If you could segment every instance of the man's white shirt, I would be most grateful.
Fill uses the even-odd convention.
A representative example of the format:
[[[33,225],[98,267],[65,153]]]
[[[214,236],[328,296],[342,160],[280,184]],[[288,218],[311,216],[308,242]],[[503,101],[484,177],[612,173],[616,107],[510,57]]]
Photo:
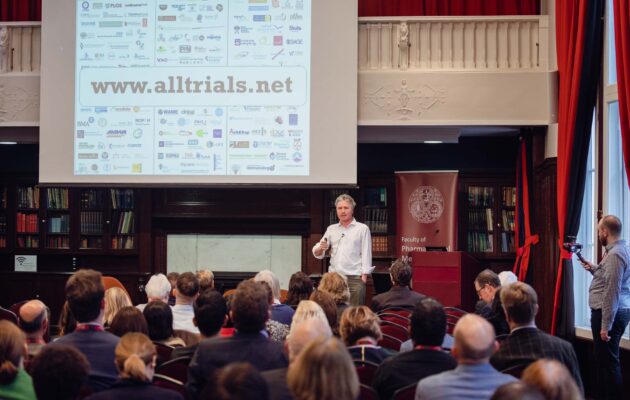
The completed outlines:
[[[314,256],[319,259],[323,259],[330,252],[330,266],[329,271],[339,273],[343,275],[355,275],[370,274],[374,268],[372,265],[372,255],[371,236],[369,228],[364,224],[353,219],[347,227],[342,226],[340,222],[329,226],[321,239],[326,239],[330,247],[328,251],[318,256],[314,252],[319,249],[320,243],[318,242],[312,249]]]

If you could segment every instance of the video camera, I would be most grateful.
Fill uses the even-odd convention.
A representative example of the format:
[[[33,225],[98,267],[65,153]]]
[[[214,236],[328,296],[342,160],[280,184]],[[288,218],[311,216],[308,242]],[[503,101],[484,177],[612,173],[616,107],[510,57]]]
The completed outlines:
[[[583,245],[577,242],[576,241],[576,237],[574,236],[569,236],[568,238],[572,241],[563,243],[563,248],[568,252],[576,254],[576,255],[580,261],[585,262],[587,262],[586,261],[581,254],[582,248],[583,250]]]

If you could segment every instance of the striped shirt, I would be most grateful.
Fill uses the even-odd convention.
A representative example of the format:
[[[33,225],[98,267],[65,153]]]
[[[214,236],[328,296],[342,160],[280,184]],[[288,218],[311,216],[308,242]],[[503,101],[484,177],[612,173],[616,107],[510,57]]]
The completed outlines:
[[[608,331],[612,328],[612,324],[617,310],[630,308],[630,249],[626,244],[624,240],[619,240],[606,246],[606,252],[601,262],[591,271],[593,279],[589,289],[589,306],[595,310],[602,309],[602,318],[601,331]]]

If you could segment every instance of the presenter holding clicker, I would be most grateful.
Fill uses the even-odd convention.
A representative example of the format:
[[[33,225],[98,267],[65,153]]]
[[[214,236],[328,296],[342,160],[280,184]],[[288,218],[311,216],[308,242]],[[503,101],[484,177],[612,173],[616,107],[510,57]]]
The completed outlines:
[[[346,194],[341,194],[335,201],[336,210],[339,223],[330,225],[319,242],[312,249],[313,254],[318,260],[330,255],[330,264],[329,271],[338,273],[347,277],[350,293],[350,305],[361,305],[365,303],[366,282],[373,269],[372,262],[371,235],[368,226],[355,220],[353,214],[356,204],[353,198]]]

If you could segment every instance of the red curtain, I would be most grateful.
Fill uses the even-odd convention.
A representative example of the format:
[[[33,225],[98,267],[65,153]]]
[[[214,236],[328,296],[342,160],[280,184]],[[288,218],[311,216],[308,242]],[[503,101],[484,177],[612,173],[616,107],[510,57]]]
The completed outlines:
[[[42,9],[41,0],[0,0],[0,22],[15,21],[41,21],[41,11]]]
[[[539,0],[359,0],[359,17],[382,16],[437,16],[494,15],[535,15],[539,14]]]
[[[625,166],[628,177],[628,182],[630,186],[630,81],[630,3],[626,0],[614,0],[614,22],[616,55],[617,77],[620,122],[623,152],[625,161]]]

